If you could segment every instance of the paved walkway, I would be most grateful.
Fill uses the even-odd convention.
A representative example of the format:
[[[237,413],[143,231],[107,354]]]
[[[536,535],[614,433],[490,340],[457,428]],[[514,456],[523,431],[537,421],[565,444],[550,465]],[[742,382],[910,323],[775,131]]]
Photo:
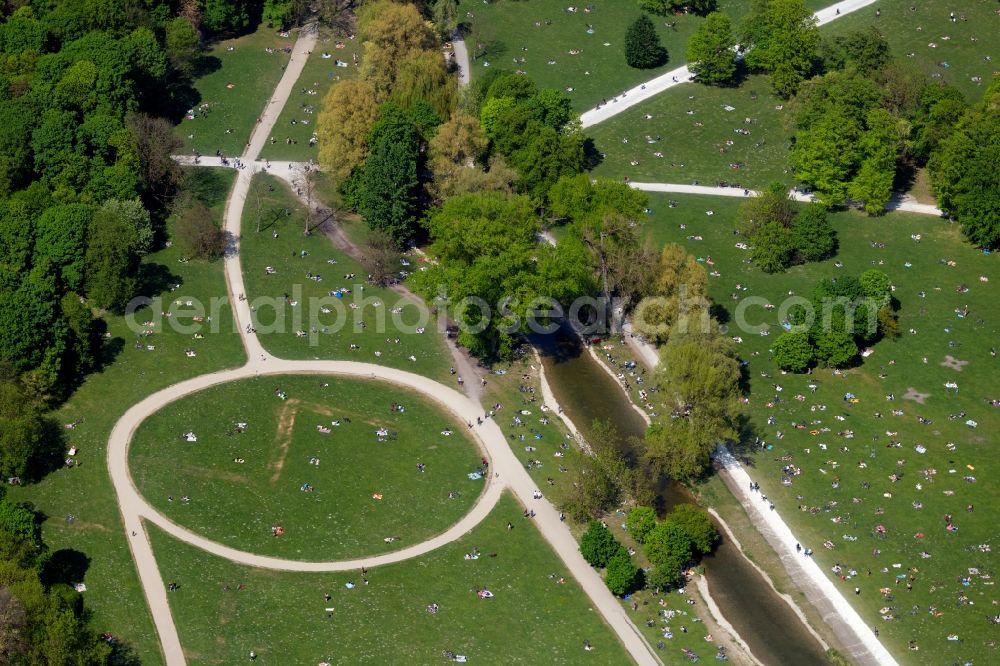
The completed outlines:
[[[760,195],[758,191],[734,187],[718,187],[669,183],[629,182],[630,186],[643,191],[665,193],[693,194],[742,198]],[[894,193],[890,201],[885,206],[886,210],[931,215],[940,217],[944,215],[940,209],[933,205],[918,203],[916,199],[909,195]],[[813,202],[817,200],[814,196],[794,190],[789,190],[789,197],[799,202]]]
[[[714,457],[719,466],[720,473],[730,490],[743,504],[754,525],[778,554],[789,574],[835,633],[846,651],[849,661],[854,664],[878,666],[895,666],[897,662],[839,590],[812,559],[796,552],[797,540],[778,512],[769,510],[758,494],[750,491],[751,479],[746,470],[727,449],[720,447]]]
[[[581,114],[581,121],[584,129],[604,121],[670,88],[690,81],[694,77],[685,64],[617,95],[609,100],[607,104],[600,105]],[[820,10],[814,14],[818,25],[823,25],[864,7],[872,4],[877,0],[845,0]]]
[[[308,53],[315,46],[316,31],[304,29],[294,47],[291,60],[240,160],[248,166],[241,171],[230,194],[224,215],[224,227],[233,239],[225,261],[226,285],[249,361],[243,367],[193,378],[159,391],[130,408],[114,427],[108,446],[108,467],[118,498],[131,549],[162,646],[167,666],[182,666],[187,662],[170,611],[166,589],[143,525],[144,518],[187,543],[234,562],[265,568],[299,571],[335,571],[396,562],[428,552],[464,535],[490,513],[504,489],[510,489],[523,505],[534,510],[536,526],[636,662],[643,665],[662,664],[616,598],[608,590],[599,573],[583,560],[576,540],[551,503],[544,498],[535,499],[536,486],[509,446],[495,421],[488,419],[474,431],[487,453],[494,476],[488,479],[482,496],[470,512],[447,531],[423,543],[382,556],[338,562],[304,562],[266,557],[229,548],[176,525],[149,505],[133,483],[128,466],[128,446],[134,432],[145,418],[168,403],[206,387],[238,379],[264,375],[323,373],[386,381],[416,389],[465,421],[472,422],[484,412],[482,406],[454,390],[423,376],[377,365],[344,361],[294,361],[275,358],[265,351],[255,333],[247,332],[252,321],[248,301],[239,298],[245,291],[239,252],[240,224],[252,174],[261,164],[256,159],[303,67]],[[287,174],[294,172],[295,163],[271,163],[270,169]],[[198,162],[206,166],[222,166],[220,158],[203,158]]]
[[[459,68],[459,82],[462,87],[466,86],[470,83],[471,77],[471,67],[467,48],[465,43],[459,32],[455,32],[452,39],[453,51],[455,55],[455,60]]]

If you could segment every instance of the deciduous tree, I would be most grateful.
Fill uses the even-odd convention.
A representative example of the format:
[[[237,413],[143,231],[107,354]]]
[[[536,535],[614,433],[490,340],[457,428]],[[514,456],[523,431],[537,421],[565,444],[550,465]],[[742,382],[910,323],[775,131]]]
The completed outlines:
[[[333,84],[324,102],[324,107],[319,116],[317,126],[319,145],[319,160],[324,169],[336,179],[341,182],[363,163],[368,153],[367,136],[378,115],[378,106],[374,90],[366,81],[344,80]]]
[[[784,332],[775,340],[774,349],[774,361],[783,370],[793,372],[803,372],[814,362],[816,355],[816,351],[811,342],[807,333],[799,332]]]
[[[666,519],[678,525],[690,539],[693,550],[702,554],[709,554],[719,539],[719,535],[708,512],[691,504],[682,503],[676,505]]]
[[[695,74],[698,81],[710,85],[726,85],[732,83],[737,72],[734,49],[735,41],[732,32],[731,22],[727,14],[713,12],[701,23],[688,41],[687,50],[688,67],[691,72]]]

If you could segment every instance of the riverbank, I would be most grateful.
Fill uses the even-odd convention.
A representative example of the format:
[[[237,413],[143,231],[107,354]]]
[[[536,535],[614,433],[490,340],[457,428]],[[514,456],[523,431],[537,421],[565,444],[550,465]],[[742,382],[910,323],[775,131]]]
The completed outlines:
[[[733,663],[756,666],[762,663],[752,654],[745,641],[728,621],[711,594],[704,576],[696,575],[695,588],[703,604],[698,615],[715,639],[715,643],[723,647]],[[590,450],[584,435],[560,404],[548,380],[540,352],[533,347],[536,362],[539,369],[539,383],[543,401],[550,411],[556,413],[563,423],[583,449],[589,454]],[[587,347],[596,364],[606,370],[620,387],[620,383],[607,366],[601,362],[591,347]],[[629,399],[630,404],[643,416],[648,424],[649,418]]]

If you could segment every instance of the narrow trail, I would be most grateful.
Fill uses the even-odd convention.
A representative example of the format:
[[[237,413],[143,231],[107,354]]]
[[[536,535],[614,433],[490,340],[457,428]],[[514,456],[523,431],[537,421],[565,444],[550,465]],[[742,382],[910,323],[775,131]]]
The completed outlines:
[[[693,76],[687,65],[683,65],[620,93],[611,98],[607,103],[599,105],[581,114],[582,127],[587,128],[609,119],[642,102],[647,100],[668,89],[691,81]],[[814,14],[818,25],[822,26],[843,16],[873,4],[877,0],[844,0],[820,10]]]

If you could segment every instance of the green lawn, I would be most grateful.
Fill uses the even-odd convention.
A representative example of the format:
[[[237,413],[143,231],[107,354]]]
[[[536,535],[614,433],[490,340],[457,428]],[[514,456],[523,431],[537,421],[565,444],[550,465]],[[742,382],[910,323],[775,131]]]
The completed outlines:
[[[783,125],[787,114],[782,100],[770,94],[768,79],[763,76],[753,76],[737,89],[687,84],[669,89],[651,99],[586,130],[604,159],[592,172],[594,176],[620,179],[626,176],[633,181],[716,184],[722,181],[757,188],[778,180],[790,185],[794,180],[786,165],[790,137]]]
[[[355,78],[358,70],[353,61],[354,54],[360,58],[362,47],[359,39],[352,40],[342,35],[333,35],[324,31],[311,54],[276,124],[269,142],[265,144],[261,154],[261,159],[301,161],[317,158],[318,152],[316,147],[310,147],[309,142],[315,131],[317,117],[329,90],[333,83],[342,79]],[[347,67],[337,66],[337,61],[348,63]]]
[[[601,0],[575,5],[564,0],[493,0],[488,3],[468,5],[469,15],[459,17],[471,28],[466,40],[472,62],[472,77],[482,76],[487,67],[526,72],[541,88],[568,89],[575,109],[581,112],[634,86],[685,64],[687,41],[702,19],[690,14],[651,17],[663,45],[668,51],[668,62],[660,68],[646,70],[630,68],[624,60],[624,35],[627,28],[642,12],[637,0]],[[749,10],[751,3],[738,0],[720,0],[718,10],[729,15],[736,27]],[[828,0],[807,0],[806,6],[815,11],[830,4]],[[577,6],[578,12],[567,12],[568,6]],[[594,7],[590,13],[583,9],[588,6]]]
[[[9,496],[16,501],[29,501],[48,518],[43,523],[44,540],[51,550],[74,549],[89,557],[90,566],[83,581],[87,586],[85,607],[93,613],[93,627],[112,633],[132,646],[144,665],[161,664],[161,653],[126,541],[113,488],[106,470],[106,443],[113,425],[124,412],[142,397],[179,381],[211,371],[241,365],[245,360],[227,305],[219,311],[220,334],[196,341],[188,334],[177,333],[168,327],[142,341],[155,346],[155,351],[134,349],[137,336],[126,324],[124,317],[105,316],[110,336],[105,342],[109,362],[103,370],[92,374],[53,416],[61,423],[79,423],[74,429],[65,431],[68,446],[78,447],[77,465],[54,472],[38,484],[9,488]],[[165,309],[177,295],[207,302],[226,293],[221,263],[179,262],[180,251],[169,247],[148,256],[144,263],[148,286],[141,292],[154,297],[162,291]],[[203,170],[218,186],[211,188],[223,195],[207,200],[220,218],[224,196],[236,172],[219,170]],[[149,307],[135,314],[139,324],[151,317]],[[194,359],[186,359],[183,349],[196,346],[199,355]],[[167,285],[182,285],[172,292]]]
[[[479,467],[481,456],[464,426],[414,393],[388,384],[320,376],[250,379],[215,387],[186,397],[151,416],[140,426],[130,450],[130,463],[136,485],[153,505],[175,522],[209,538],[241,550],[281,557],[314,561],[358,558],[408,547],[446,530],[469,510],[482,491],[483,481],[467,477]],[[273,538],[272,526],[284,527],[284,536]],[[390,405],[400,403],[406,411],[392,413]],[[197,442],[188,442],[182,433],[196,434]],[[382,539],[397,536],[399,540],[388,545]],[[375,434],[385,428],[387,437]],[[247,424],[241,433],[237,423]]]
[[[282,182],[273,177],[261,175],[267,186],[263,189],[261,233],[256,233],[256,202],[252,192],[245,207],[241,250],[247,297],[261,299],[255,303],[258,334],[265,347],[277,356],[285,358],[335,358],[374,362],[415,372],[439,379],[447,379],[450,358],[441,335],[437,333],[434,321],[427,317],[421,320],[421,306],[405,300],[394,291],[368,286],[364,269],[342,251],[335,251],[322,230],[316,230],[308,237],[304,236],[304,209]],[[339,289],[351,289],[340,298],[328,294]],[[275,270],[274,275],[266,272],[268,265]],[[309,279],[308,275],[321,276],[322,280]]]
[[[201,98],[193,110],[194,119],[185,118],[177,128],[185,154],[197,149],[201,154],[213,155],[219,149],[224,155],[233,156],[242,154],[255,125],[283,72],[290,57],[280,49],[294,45],[296,32],[285,38],[280,37],[274,30],[262,25],[256,32],[236,39],[225,40],[215,43],[202,58],[205,73],[196,78],[194,85]],[[273,49],[270,54],[265,49]]]
[[[581,112],[640,83],[684,64],[687,40],[702,19],[692,15],[651,17],[668,52],[669,61],[660,68],[645,70],[628,67],[625,61],[623,42],[626,29],[642,12],[637,1],[601,0],[577,5],[579,12],[569,12],[565,9],[572,4],[562,0],[498,0],[487,4],[468,5],[472,18],[464,17],[472,30],[466,39],[472,66],[472,77],[482,76],[487,67],[526,72],[541,88],[573,89],[569,94],[576,110]],[[723,0],[719,7],[733,16],[741,16],[746,9],[737,0]],[[583,10],[588,4],[595,8],[591,13]],[[667,22],[676,23],[675,29],[666,26]],[[594,32],[588,35],[588,25],[592,26]],[[581,51],[575,55],[569,54],[571,50]]]
[[[366,586],[360,572],[333,574],[295,574],[247,568],[205,554],[151,528],[154,548],[165,580],[177,582],[181,588],[168,596],[189,663],[230,664],[246,661],[251,649],[258,653],[258,664],[373,663],[425,664],[443,662],[442,650],[468,655],[470,663],[521,663],[624,664],[629,658],[598,615],[588,609],[588,600],[576,583],[568,574],[535,529],[521,517],[521,507],[506,495],[491,515],[464,538],[417,559],[368,570]],[[486,588],[495,595],[489,599],[477,599],[476,590]],[[483,554],[477,561],[463,559],[475,547]],[[589,640],[595,649],[585,652],[582,641]],[[432,615],[425,608],[437,603],[439,611]],[[505,529],[510,520],[515,529]]]
[[[822,28],[826,36],[842,34],[876,25],[887,38],[894,57],[935,79],[954,85],[964,92],[968,101],[979,102],[985,88],[1000,69],[1000,41],[996,37],[1000,29],[1000,16],[996,14],[997,4],[988,0],[965,0],[960,3],[933,0],[917,3],[910,0],[880,0],[875,5],[843,17]],[[954,12],[957,20],[953,24],[949,19],[950,12]],[[873,15],[875,9],[880,9],[882,15],[876,19]]]
[[[836,258],[769,277],[743,262],[746,253],[735,248],[731,230],[737,200],[668,195],[680,204],[668,209],[665,195],[652,195],[650,234],[657,242],[680,241],[695,257],[712,258],[720,276],[710,278],[711,297],[728,311],[730,334],[742,338],[737,350],[749,363],[750,415],[760,437],[770,446],[758,454],[752,475],[826,571],[836,564],[859,571],[859,578],[838,583],[899,659],[911,663],[990,662],[997,654],[983,643],[994,633],[985,619],[994,601],[992,556],[977,549],[996,537],[998,489],[991,481],[1000,469],[988,446],[1000,420],[987,400],[996,399],[996,361],[988,352],[1000,335],[991,285],[1000,279],[995,257],[986,257],[965,243],[956,227],[934,217],[894,213],[875,220],[852,212],[832,216],[842,247]],[[810,375],[781,375],[770,358],[769,348],[778,334],[777,316],[755,306],[745,312],[749,324],[771,323],[773,332],[767,337],[739,330],[733,297],[761,296],[778,306],[789,292],[806,296],[819,278],[858,274],[874,265],[890,275],[900,307],[901,340],[879,342],[865,363],[840,375],[819,368]],[[791,464],[803,470],[784,487],[782,467]],[[950,356],[969,363],[959,371],[940,365]],[[910,388],[927,395],[923,404],[904,398]],[[959,532],[946,532],[943,515],[951,514]],[[906,573],[914,576],[912,592],[895,578]],[[879,609],[892,606],[893,621],[881,621]],[[947,393],[944,382],[957,382],[960,393]],[[969,305],[969,316],[960,319],[954,310]],[[842,400],[847,391],[858,397],[857,405]],[[906,643],[916,639],[920,652],[908,652]],[[886,601],[878,589],[888,587],[894,598]],[[889,534],[877,536],[876,526],[884,524]],[[968,418],[979,423],[975,430],[963,424]],[[856,600],[851,593],[856,585],[863,591]],[[957,634],[961,641],[947,641],[948,634]],[[767,416],[775,416],[776,424],[767,426]],[[933,422],[922,426],[918,416]],[[829,539],[832,551],[821,545]]]

